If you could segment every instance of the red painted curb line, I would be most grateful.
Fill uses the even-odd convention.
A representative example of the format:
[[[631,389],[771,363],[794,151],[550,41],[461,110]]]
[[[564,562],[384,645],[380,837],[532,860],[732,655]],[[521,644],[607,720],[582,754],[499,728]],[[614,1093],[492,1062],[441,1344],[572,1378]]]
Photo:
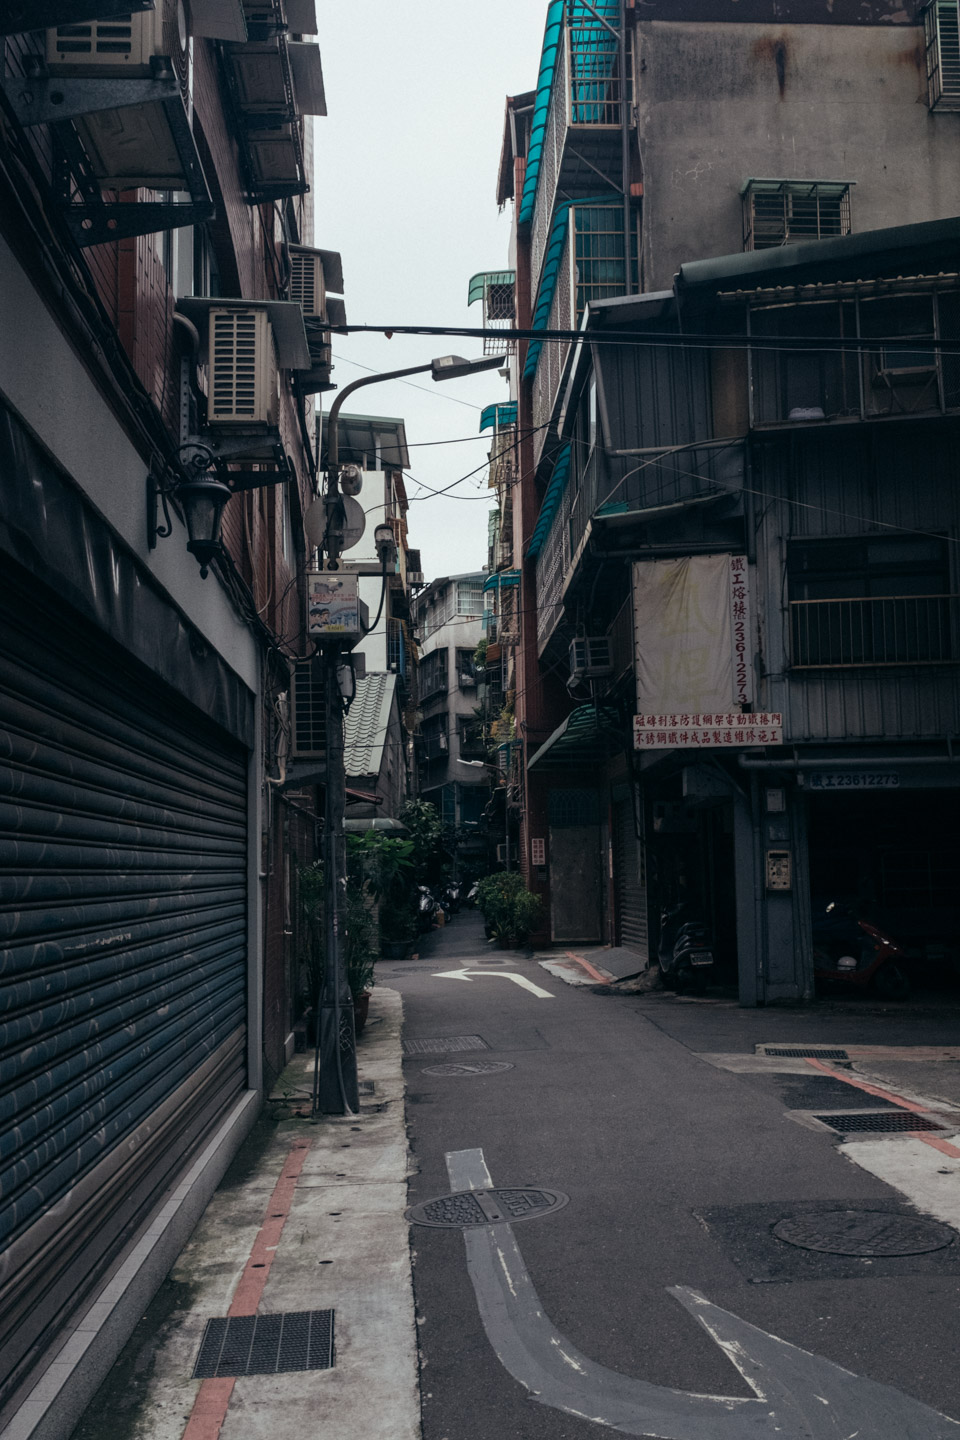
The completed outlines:
[[[300,1141],[290,1151],[285,1160],[262,1223],[227,1313],[231,1317],[256,1315],[285,1223],[289,1215],[296,1187],[311,1141]],[[208,1378],[202,1382],[183,1433],[183,1440],[216,1440],[225,1419],[235,1383],[235,1378]]]
[[[805,1062],[817,1069],[857,1088],[873,1096],[887,1100],[902,1108],[917,1114],[926,1114],[929,1107],[920,1106],[884,1089],[841,1073],[815,1058],[807,1057]]]
[[[565,955],[583,967],[598,983],[606,985],[611,983],[609,979],[603,975],[588,961],[583,957],[573,952],[565,951]]]

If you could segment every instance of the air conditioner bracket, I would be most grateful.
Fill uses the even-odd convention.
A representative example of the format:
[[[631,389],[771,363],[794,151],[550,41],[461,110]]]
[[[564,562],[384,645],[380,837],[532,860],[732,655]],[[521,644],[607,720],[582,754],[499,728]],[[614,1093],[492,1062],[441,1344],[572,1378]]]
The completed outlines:
[[[212,201],[202,203],[173,204],[162,202],[69,204],[64,211],[68,226],[77,244],[84,247],[165,231],[198,225],[214,217],[215,207]]]
[[[53,78],[43,74],[5,83],[6,93],[20,123],[26,127],[75,119],[93,113],[135,107],[143,104],[176,100],[182,110],[179,81],[168,69],[159,76],[148,78]]]

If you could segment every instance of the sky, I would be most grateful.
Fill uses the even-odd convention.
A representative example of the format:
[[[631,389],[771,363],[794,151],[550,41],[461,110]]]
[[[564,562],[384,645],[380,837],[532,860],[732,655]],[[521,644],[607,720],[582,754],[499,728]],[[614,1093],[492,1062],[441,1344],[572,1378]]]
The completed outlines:
[[[350,324],[482,325],[481,304],[467,308],[468,281],[478,272],[506,268],[511,209],[497,213],[496,188],[506,96],[535,88],[548,0],[488,0],[480,7],[457,0],[368,0],[363,6],[320,0],[317,9],[328,116],[315,121],[316,245],[342,253],[346,314]],[[425,579],[477,569],[486,563],[487,515],[491,501],[484,474],[490,434],[479,435],[480,410],[508,398],[507,384],[494,369],[475,377],[435,384],[428,375],[370,386],[345,403],[347,412],[403,417],[409,446],[409,545],[421,550]],[[483,341],[452,337],[364,336],[334,337],[334,381],[341,387],[365,374],[417,365],[444,354],[481,355]],[[436,490],[449,485],[482,466],[444,497],[431,497],[413,478]],[[335,391],[323,396],[327,409]]]

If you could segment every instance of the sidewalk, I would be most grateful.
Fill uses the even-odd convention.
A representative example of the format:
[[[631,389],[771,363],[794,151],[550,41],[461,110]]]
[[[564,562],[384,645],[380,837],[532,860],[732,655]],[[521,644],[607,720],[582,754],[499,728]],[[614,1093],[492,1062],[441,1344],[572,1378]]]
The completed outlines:
[[[320,1433],[342,1440],[418,1440],[420,1433],[417,1348],[407,1223],[404,1219],[408,1165],[401,1066],[402,1005],[399,993],[378,986],[373,993],[367,1027],[358,1044],[361,1115],[309,1121],[313,1055],[297,1055],[278,1082],[264,1113],[224,1179],[185,1249],[75,1432],[77,1440],[273,1440],[279,1432]],[[192,1378],[208,1320],[241,1319],[242,1354],[248,1354],[252,1316],[277,1316],[334,1310],[333,1368],[237,1375],[241,1366],[225,1358],[232,1335],[221,1352],[220,1378]],[[311,1333],[312,1361],[323,1336],[315,1318]],[[304,1323],[286,1321],[283,1334],[297,1340]],[[306,1352],[295,1344],[290,1358],[302,1365]]]

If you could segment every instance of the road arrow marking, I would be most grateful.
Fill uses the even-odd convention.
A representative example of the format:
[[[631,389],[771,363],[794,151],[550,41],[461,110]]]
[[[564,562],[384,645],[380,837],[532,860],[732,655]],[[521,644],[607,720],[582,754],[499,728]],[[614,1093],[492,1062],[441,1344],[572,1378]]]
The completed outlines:
[[[473,977],[480,976],[486,978],[505,978],[513,981],[539,998],[555,998],[551,993],[541,988],[524,976],[514,972],[494,971],[471,971],[466,968],[444,972],[436,972],[433,978],[454,978],[470,982]]]
[[[715,1340],[752,1389],[757,1398],[700,1395],[655,1385],[607,1369],[579,1353],[551,1324],[530,1279],[509,1225],[464,1229],[468,1268],[486,1333],[503,1366],[539,1402],[627,1434],[658,1440],[852,1440],[960,1440],[960,1425],[892,1387],[868,1380],[777,1338],[717,1307],[686,1286],[669,1290]],[[452,1190],[489,1189],[493,1184],[481,1149],[450,1152],[445,1156]]]

